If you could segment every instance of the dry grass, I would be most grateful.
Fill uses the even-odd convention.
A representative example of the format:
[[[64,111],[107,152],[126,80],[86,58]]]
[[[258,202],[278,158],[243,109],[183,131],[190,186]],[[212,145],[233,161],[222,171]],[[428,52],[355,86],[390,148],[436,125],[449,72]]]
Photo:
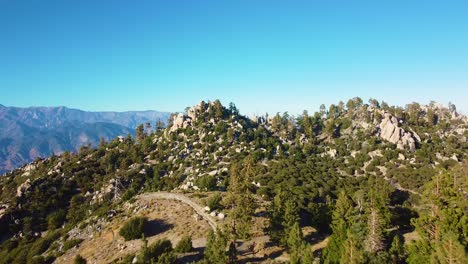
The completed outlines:
[[[77,249],[73,249],[57,259],[56,263],[72,263],[75,256],[79,254],[88,260],[88,263],[108,263],[114,260],[136,252],[142,247],[142,240],[135,240],[125,242],[123,238],[118,235],[119,230],[128,219],[135,216],[146,216],[150,220],[162,220],[171,227],[161,233],[146,238],[151,243],[159,239],[166,238],[170,240],[175,245],[184,235],[188,235],[192,236],[194,247],[204,246],[210,227],[205,220],[197,221],[193,216],[195,212],[190,206],[173,200],[155,200],[148,202],[137,201],[135,205],[147,205],[148,208],[135,212],[129,209],[120,216],[116,218],[105,226],[102,232],[94,234],[92,238],[85,239]]]

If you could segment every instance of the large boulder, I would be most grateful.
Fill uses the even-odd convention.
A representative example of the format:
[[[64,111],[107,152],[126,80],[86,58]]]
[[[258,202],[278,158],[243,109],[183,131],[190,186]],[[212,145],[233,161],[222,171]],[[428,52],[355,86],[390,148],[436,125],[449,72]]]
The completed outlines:
[[[407,148],[411,151],[416,151],[416,141],[413,136],[412,133],[408,132],[403,129],[399,127],[399,120],[395,117],[385,112],[384,117],[378,127],[380,130],[379,136],[383,139],[397,145],[397,149],[403,149]]]

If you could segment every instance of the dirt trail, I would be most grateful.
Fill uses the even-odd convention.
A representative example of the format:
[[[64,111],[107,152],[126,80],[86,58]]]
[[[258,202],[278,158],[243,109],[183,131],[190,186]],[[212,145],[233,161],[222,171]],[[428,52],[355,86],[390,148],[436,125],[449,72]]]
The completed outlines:
[[[209,221],[203,220],[197,221],[192,217],[196,212],[192,206],[173,197],[173,195],[150,195],[136,199],[130,206],[121,208],[123,211],[108,222],[101,223],[100,228],[101,231],[97,231],[97,225],[90,224],[90,228],[82,230],[78,230],[78,235],[70,238],[81,238],[85,240],[78,246],[69,250],[63,255],[56,259],[55,263],[64,264],[72,264],[76,255],[79,254],[85,258],[91,264],[99,264],[109,263],[113,261],[138,252],[144,244],[141,239],[126,241],[119,235],[119,231],[126,222],[131,218],[137,216],[143,216],[148,218],[148,222],[151,226],[146,237],[149,244],[161,239],[169,239],[174,246],[179,242],[181,238],[187,235],[193,238],[193,246],[196,248],[204,247],[206,243],[206,236],[212,228]]]
[[[188,205],[193,208],[196,212],[198,214],[204,218],[209,224],[212,228],[214,230],[216,230],[217,226],[217,224],[205,210],[198,204],[194,202],[189,198],[186,196],[182,194],[177,193],[161,192],[155,192],[151,193],[147,193],[137,196],[140,198],[139,199],[143,200],[148,201],[152,199],[163,199],[174,200],[179,201]]]

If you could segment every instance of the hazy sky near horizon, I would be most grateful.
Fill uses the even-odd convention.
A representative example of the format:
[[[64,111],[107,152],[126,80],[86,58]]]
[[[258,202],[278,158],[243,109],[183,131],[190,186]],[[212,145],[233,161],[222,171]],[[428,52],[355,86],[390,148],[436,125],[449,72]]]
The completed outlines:
[[[224,103],[235,102],[243,114],[258,114],[288,111],[295,115],[305,110],[316,111],[321,103],[329,104],[360,95],[365,101],[370,97],[402,106],[413,101],[428,103],[431,99],[446,104],[451,100],[463,113],[468,114],[468,1],[435,0],[415,1],[394,0],[390,1],[276,1],[272,0],[200,1],[179,0],[163,1],[96,1],[0,0],[0,103],[9,106],[64,106],[94,111],[158,110],[165,111],[180,111],[201,101],[219,98]]]

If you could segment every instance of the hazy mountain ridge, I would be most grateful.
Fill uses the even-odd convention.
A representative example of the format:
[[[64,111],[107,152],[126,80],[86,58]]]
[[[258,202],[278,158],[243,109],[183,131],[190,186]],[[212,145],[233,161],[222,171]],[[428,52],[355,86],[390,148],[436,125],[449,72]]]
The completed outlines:
[[[75,151],[80,147],[89,143],[95,147],[102,136],[107,141],[120,135],[124,136],[128,134],[134,135],[136,126],[148,122],[154,125],[159,120],[166,122],[170,113],[151,111],[109,112],[90,112],[62,107],[31,107],[27,108],[7,107],[0,105],[0,174],[18,167],[39,157],[46,157],[52,154],[59,154],[65,151]]]
[[[150,110],[144,111],[137,111],[115,112],[108,111],[100,112],[94,112],[86,111],[64,107],[33,107],[25,108],[0,106],[0,120],[12,120],[17,122],[21,122],[29,126],[39,128],[54,128],[68,122],[80,122],[87,123],[104,122],[118,124],[125,127],[134,128],[140,124],[150,121],[154,123],[159,119],[165,121],[169,117],[170,113]]]

